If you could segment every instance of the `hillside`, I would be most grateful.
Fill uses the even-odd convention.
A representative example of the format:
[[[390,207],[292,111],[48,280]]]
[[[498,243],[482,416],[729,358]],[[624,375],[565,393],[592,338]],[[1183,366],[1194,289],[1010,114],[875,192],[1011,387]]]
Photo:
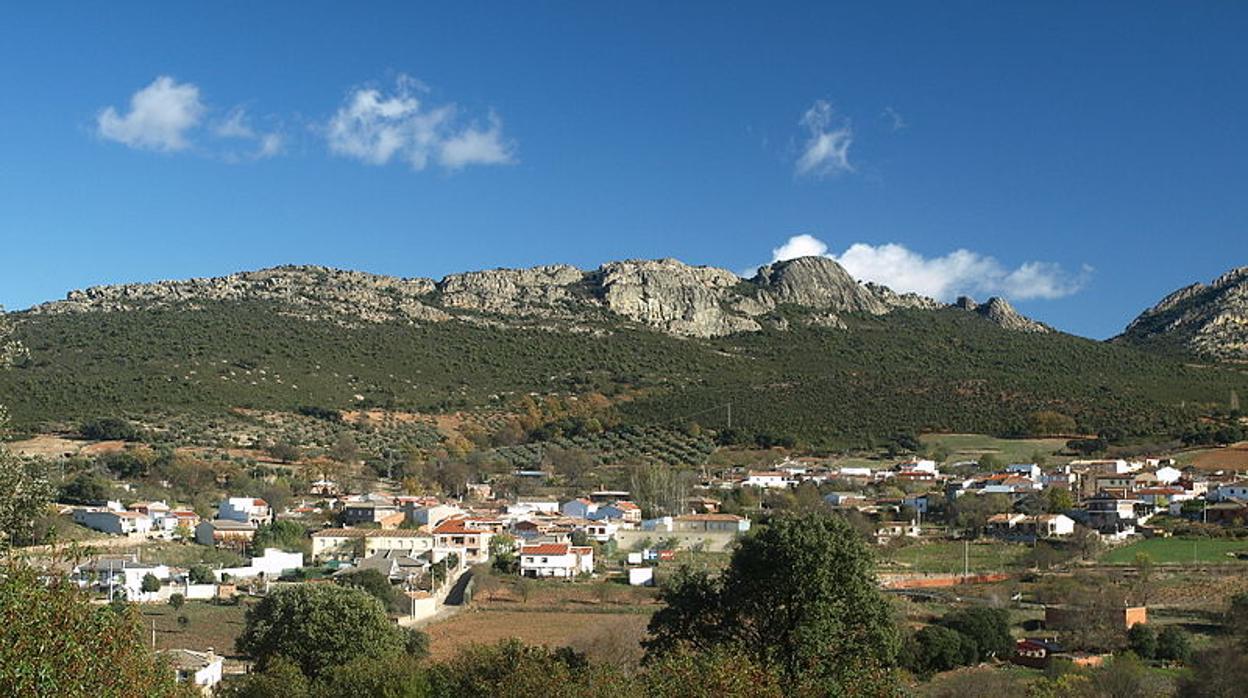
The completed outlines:
[[[1190,353],[1213,359],[1248,361],[1248,267],[1241,267],[1228,272],[1209,284],[1197,283],[1175,291],[1137,317],[1114,342],[1173,352]]]
[[[1033,411],[1053,410],[1075,417],[1082,432],[1116,426],[1132,433],[1177,431],[1203,412],[1224,404],[1232,388],[1248,394],[1248,379],[1236,372],[1188,367],[1162,356],[1049,331],[1015,331],[984,318],[1019,318],[1000,303],[953,307],[826,275],[813,282],[792,265],[762,269],[754,281],[725,286],[683,285],[646,277],[612,295],[614,272],[573,273],[562,266],[535,273],[558,280],[550,287],[516,271],[492,277],[395,287],[363,274],[324,271],[328,286],[292,286],[284,272],[256,272],[239,292],[216,280],[89,291],[17,316],[17,333],[31,350],[32,359],[0,376],[0,397],[23,427],[119,414],[152,420],[175,414],[211,417],[239,407],[272,410],[375,407],[437,413],[461,410],[510,410],[521,395],[603,393],[622,424],[725,428],[728,402],[739,439],[796,439],[817,445],[865,445],[904,431],[942,430],[1019,434]],[[368,296],[339,283],[344,276],[367,281]],[[758,325],[724,334],[725,325],[748,321]],[[819,261],[800,271],[836,271]]]

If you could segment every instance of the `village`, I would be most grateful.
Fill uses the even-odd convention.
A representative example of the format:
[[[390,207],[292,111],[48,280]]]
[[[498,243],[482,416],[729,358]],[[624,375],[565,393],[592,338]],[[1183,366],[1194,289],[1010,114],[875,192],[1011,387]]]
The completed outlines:
[[[207,518],[180,502],[111,500],[59,506],[59,515],[102,536],[84,541],[85,555],[73,563],[71,579],[101,602],[132,602],[151,609],[244,605],[280,586],[342,582],[379,584],[393,622],[403,627],[450,630],[476,617],[458,615],[476,605],[501,605],[497,598],[526,601],[540,583],[555,597],[580,588],[605,599],[613,587],[638,589],[629,611],[653,612],[655,588],[680,565],[722,566],[739,538],[783,509],[810,509],[845,516],[876,550],[879,585],[905,603],[955,607],[968,603],[1013,608],[1020,619],[1012,629],[1014,649],[1004,662],[1039,669],[1059,660],[1095,667],[1123,643],[1085,637],[1091,616],[1125,641],[1134,626],[1154,623],[1147,594],[1135,588],[1110,602],[1043,593],[1048,571],[1102,570],[1109,555],[1180,536],[1191,541],[1192,563],[1232,563],[1248,558],[1248,545],[1225,547],[1221,534],[1236,535],[1248,519],[1248,482],[1231,470],[1197,469],[1167,457],[1068,460],[1052,467],[1038,463],[911,457],[877,465],[839,465],[830,459],[783,454],[750,466],[708,469],[681,498],[678,511],[646,511],[625,490],[597,488],[567,495],[498,496],[489,482],[468,483],[463,497],[395,494],[382,483],[368,492],[348,492],[334,480],[318,479],[281,509],[256,496],[225,496]],[[160,649],[170,656],[180,678],[211,692],[227,674],[247,671],[246,661],[229,660],[234,648],[193,641],[186,614],[175,616],[183,627],[161,633]],[[1125,562],[1133,580],[1152,575],[1155,564],[1183,563],[1138,552]],[[243,564],[208,564],[209,552]],[[510,629],[523,640],[526,628]]]

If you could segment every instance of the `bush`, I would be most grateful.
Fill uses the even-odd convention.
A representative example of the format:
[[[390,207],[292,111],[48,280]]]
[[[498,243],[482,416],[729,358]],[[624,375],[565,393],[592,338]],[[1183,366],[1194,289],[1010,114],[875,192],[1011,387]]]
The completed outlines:
[[[1156,644],[1156,657],[1163,660],[1187,663],[1191,659],[1192,649],[1190,635],[1180,627],[1173,625],[1168,625],[1158,633]]]
[[[1157,655],[1158,642],[1157,634],[1152,626],[1142,623],[1138,623],[1131,627],[1127,634],[1129,649],[1142,658],[1151,659]]]
[[[80,433],[84,438],[94,440],[108,440],[139,441],[142,437],[141,431],[124,419],[109,417],[84,422],[80,428]]]
[[[185,596],[180,593],[174,593],[169,596],[168,604],[176,610],[181,609],[185,602]]]

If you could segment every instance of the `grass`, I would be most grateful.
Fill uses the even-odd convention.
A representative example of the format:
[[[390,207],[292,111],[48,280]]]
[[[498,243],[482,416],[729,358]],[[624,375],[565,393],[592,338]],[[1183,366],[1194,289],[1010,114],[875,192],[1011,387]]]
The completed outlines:
[[[921,441],[930,447],[944,447],[950,451],[949,462],[972,460],[989,453],[998,456],[1007,463],[1030,462],[1038,452],[1052,460],[1065,446],[1067,440],[1059,438],[1041,439],[1005,439],[979,434],[928,434],[921,437]]]
[[[964,545],[961,541],[918,543],[895,551],[888,560],[893,564],[881,565],[884,571],[892,573],[916,572],[921,573],[962,573],[964,566]],[[1015,567],[1020,557],[1026,554],[1028,547],[1024,545],[995,542],[971,542],[966,550],[971,574],[1007,570]]]
[[[1154,538],[1137,542],[1110,550],[1102,556],[1101,562],[1108,564],[1123,565],[1134,564],[1135,556],[1141,553],[1149,555],[1154,563],[1178,565],[1187,564],[1198,564],[1243,563],[1228,553],[1248,553],[1248,540],[1176,538]]]
[[[588,653],[594,661],[635,662],[640,659],[640,641],[644,636],[650,617],[657,608],[654,589],[611,584],[609,596],[604,600],[596,596],[600,582],[531,581],[528,586],[529,596],[527,602],[522,600],[516,578],[505,578],[493,594],[478,592],[467,610],[424,628],[429,633],[431,654],[436,660],[449,657],[462,647],[473,644],[490,644],[504,639],[515,638],[527,643],[554,647],[569,646]]]
[[[145,631],[150,632],[154,621],[157,649],[187,649],[202,651],[212,648],[219,654],[230,656],[234,654],[234,643],[244,630],[244,618],[247,608],[246,604],[234,605],[218,605],[203,601],[188,601],[179,611],[164,603],[140,606]],[[184,627],[177,622],[179,615],[185,615],[189,621]]]

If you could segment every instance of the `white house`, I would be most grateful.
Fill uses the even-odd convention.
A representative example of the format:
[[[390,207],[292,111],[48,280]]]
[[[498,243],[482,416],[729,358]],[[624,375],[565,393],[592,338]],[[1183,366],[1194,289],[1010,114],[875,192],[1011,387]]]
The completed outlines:
[[[1168,485],[1178,481],[1182,477],[1183,473],[1180,469],[1169,466],[1164,466],[1156,469],[1154,473],[1160,483]]]
[[[266,548],[261,556],[252,558],[248,566],[215,570],[214,575],[219,583],[226,574],[232,579],[242,579],[260,577],[271,580],[281,577],[285,572],[296,570],[303,567],[303,554],[286,552],[276,548]]]
[[[534,514],[554,514],[560,512],[560,507],[558,501],[554,499],[538,498],[529,498],[519,497],[515,503],[508,504],[506,510],[508,514],[519,516]]]
[[[151,517],[137,512],[107,510],[91,508],[87,509],[76,509],[73,516],[74,522],[97,531],[119,535],[146,534],[152,530],[153,524]]]
[[[740,484],[745,487],[751,487],[783,489],[791,486],[794,483],[786,473],[778,471],[748,471],[746,477]]]
[[[592,574],[594,567],[592,547],[580,547],[565,543],[544,543],[542,544],[522,546],[520,553],[520,575],[524,577],[539,578],[539,577],[572,578],[582,574]]]
[[[85,584],[93,584],[98,589],[108,591],[111,597],[121,597],[133,601],[150,601],[156,596],[156,592],[143,592],[142,587],[143,579],[150,574],[163,584],[169,581],[171,574],[168,565],[155,565],[142,563],[129,559],[114,559],[101,559],[89,564],[78,567],[75,571],[75,576]]]
[[[560,513],[565,516],[573,518],[587,519],[591,518],[597,513],[599,505],[587,498],[578,498],[564,503],[560,507]]]
[[[175,672],[177,683],[187,683],[199,687],[205,695],[212,695],[216,686],[222,681],[223,660],[210,649],[206,652],[201,652],[183,649],[176,649],[162,652]]]
[[[588,539],[601,543],[605,543],[615,538],[619,528],[617,524],[609,520],[603,519],[604,520],[591,521],[587,523],[582,527]]]
[[[1038,464],[1032,463],[1018,463],[1006,465],[1006,473],[1016,474],[1034,480],[1039,480],[1042,473],[1041,469]]]
[[[938,473],[937,463],[933,460],[927,459],[914,459],[914,460],[903,462],[896,465],[894,469],[898,471],[921,472],[929,473],[934,475]]]
[[[271,509],[266,501],[262,499],[249,497],[230,497],[219,504],[217,518],[258,525],[269,522],[272,514]]]

